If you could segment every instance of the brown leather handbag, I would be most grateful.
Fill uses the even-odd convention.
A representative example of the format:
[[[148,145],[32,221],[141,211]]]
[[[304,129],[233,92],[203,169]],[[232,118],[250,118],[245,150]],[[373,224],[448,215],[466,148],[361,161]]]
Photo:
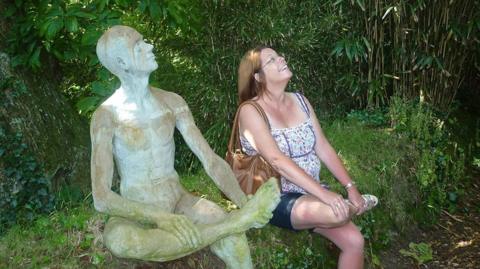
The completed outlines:
[[[240,140],[238,118],[240,109],[243,105],[250,104],[254,106],[271,129],[266,115],[262,108],[254,101],[244,101],[239,107],[236,113],[228,146],[228,150],[226,154],[225,160],[231,167],[241,188],[245,194],[254,194],[261,185],[271,177],[277,178],[277,183],[280,177],[279,173],[266,161],[258,154],[251,156],[244,153],[241,146]]]

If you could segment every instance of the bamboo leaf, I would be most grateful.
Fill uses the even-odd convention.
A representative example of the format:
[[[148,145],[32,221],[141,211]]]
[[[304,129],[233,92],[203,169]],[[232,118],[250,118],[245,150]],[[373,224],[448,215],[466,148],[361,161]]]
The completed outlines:
[[[345,49],[346,54],[348,59],[351,61],[352,61],[353,57],[352,58],[352,53],[350,44],[346,44]]]
[[[442,62],[438,57],[434,57],[433,59],[434,59],[435,64],[438,69],[443,70],[444,70],[444,66]]]
[[[343,2],[343,0],[337,0],[334,4],[333,2],[333,6],[335,6]]]
[[[385,18],[390,12],[394,7],[395,6],[392,6],[388,8],[382,17],[382,20],[386,19]]]
[[[362,1],[364,0],[356,0],[357,4],[359,5],[362,10],[362,11],[366,11],[364,2]]]
[[[362,39],[364,43],[367,48],[368,52],[371,52],[372,50],[371,46],[367,39],[364,37],[362,37]]]

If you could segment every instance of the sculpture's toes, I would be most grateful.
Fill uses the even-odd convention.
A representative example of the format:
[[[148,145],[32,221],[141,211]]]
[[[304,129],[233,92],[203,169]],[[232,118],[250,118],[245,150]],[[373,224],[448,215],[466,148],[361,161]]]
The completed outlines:
[[[258,206],[265,210],[270,212],[274,210],[280,201],[280,192],[278,184],[276,179],[272,177],[259,188],[255,194],[253,199],[257,200],[258,204]]]
[[[278,204],[280,200],[280,194],[279,189],[276,178],[271,178],[259,188],[252,199],[248,202],[255,206],[256,211],[255,214],[256,218],[253,227],[258,228],[263,227],[270,220],[272,216],[272,212]]]
[[[266,225],[273,216],[274,215],[270,212],[266,212],[262,214],[261,215],[260,213],[252,227],[255,228],[260,228]]]

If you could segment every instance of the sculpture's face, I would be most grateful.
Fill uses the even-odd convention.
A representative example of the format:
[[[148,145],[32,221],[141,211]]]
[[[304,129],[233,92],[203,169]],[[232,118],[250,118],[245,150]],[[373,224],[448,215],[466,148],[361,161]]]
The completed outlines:
[[[138,35],[134,41],[134,42],[129,43],[133,45],[132,52],[133,50],[133,57],[130,68],[134,71],[150,73],[158,68],[158,65],[155,59],[155,57],[152,51],[153,49],[153,45],[146,43],[142,36],[137,33]]]
[[[152,51],[154,46],[145,42],[142,35],[132,28],[130,28],[131,30],[123,36],[126,47],[126,50],[122,53],[124,57],[122,57],[127,70],[137,74],[137,72],[144,73],[150,73],[158,68],[158,65],[155,59],[155,57]]]

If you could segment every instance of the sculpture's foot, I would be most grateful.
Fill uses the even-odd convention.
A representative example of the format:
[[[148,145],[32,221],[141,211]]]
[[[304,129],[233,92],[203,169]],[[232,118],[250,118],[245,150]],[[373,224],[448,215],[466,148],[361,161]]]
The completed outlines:
[[[278,184],[276,178],[270,178],[267,182],[263,184],[246,204],[244,207],[237,211],[232,213],[235,221],[240,229],[239,233],[251,228],[261,228],[272,218],[272,212],[280,201],[280,194]]]

